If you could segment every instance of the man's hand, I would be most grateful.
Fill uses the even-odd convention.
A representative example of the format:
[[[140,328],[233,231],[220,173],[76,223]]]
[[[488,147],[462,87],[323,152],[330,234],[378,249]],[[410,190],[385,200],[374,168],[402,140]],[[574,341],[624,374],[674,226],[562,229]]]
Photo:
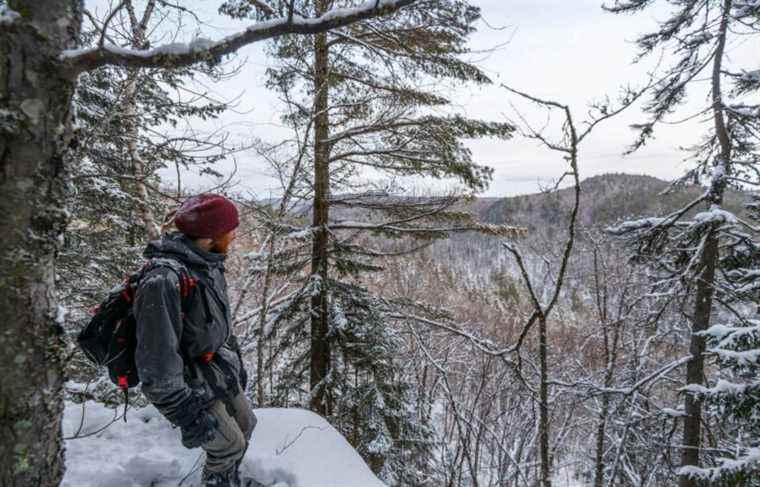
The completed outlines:
[[[216,429],[219,425],[216,418],[206,411],[200,411],[196,419],[191,423],[185,426],[181,427],[182,435],[182,445],[189,449],[196,448],[214,439]]]
[[[182,435],[182,444],[187,448],[195,448],[214,439],[216,430],[219,425],[217,419],[208,412],[209,403],[205,401],[196,393],[191,393],[167,418],[171,423],[180,428]]]

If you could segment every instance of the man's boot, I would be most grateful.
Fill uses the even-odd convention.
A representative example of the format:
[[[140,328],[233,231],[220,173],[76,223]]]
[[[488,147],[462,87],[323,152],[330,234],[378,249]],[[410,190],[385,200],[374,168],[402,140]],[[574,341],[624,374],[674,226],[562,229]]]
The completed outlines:
[[[237,469],[236,466],[225,472],[211,472],[204,469],[201,479],[201,487],[240,487],[240,483],[238,479]]]
[[[246,477],[241,476],[239,469],[242,459],[235,463],[234,472],[234,477],[238,484],[233,484],[242,487],[266,487],[254,479],[250,477],[244,476]]]

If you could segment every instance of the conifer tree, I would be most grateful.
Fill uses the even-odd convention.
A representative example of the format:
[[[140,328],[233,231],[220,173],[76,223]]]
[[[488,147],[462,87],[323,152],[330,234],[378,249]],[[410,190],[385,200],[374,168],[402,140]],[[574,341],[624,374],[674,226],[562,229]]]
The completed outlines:
[[[714,485],[732,485],[755,486],[760,485],[760,390],[758,375],[760,371],[760,239],[757,232],[760,221],[760,199],[756,195],[748,206],[754,227],[741,226],[738,221],[731,230],[728,249],[721,259],[722,274],[720,279],[718,295],[732,312],[721,315],[726,322],[715,324],[703,333],[707,340],[708,352],[717,357],[721,370],[717,380],[707,387],[697,387],[693,390],[705,400],[708,413],[715,418],[721,432],[718,442],[719,453],[715,455],[715,465],[695,470],[695,476]]]
[[[302,245],[287,254],[303,265],[306,251],[310,257],[308,278],[290,300],[271,310],[278,338],[290,348],[289,377],[279,377],[279,404],[287,403],[308,382],[310,408],[332,420],[383,478],[394,485],[425,485],[424,457],[430,455],[429,435],[409,411],[415,399],[400,377],[397,360],[398,338],[393,330],[392,310],[399,305],[370,294],[360,278],[364,273],[382,271],[382,259],[420,246],[411,241],[442,238],[455,230],[499,231],[476,223],[468,215],[453,210],[459,197],[413,197],[400,191],[398,185],[384,183],[376,186],[360,183],[360,172],[373,171],[381,177],[418,176],[459,181],[468,192],[485,189],[492,171],[473,162],[461,139],[488,136],[507,138],[512,126],[444,114],[450,104],[438,86],[447,82],[489,83],[482,71],[463,60],[467,39],[480,15],[478,9],[461,0],[423,1],[377,22],[367,21],[311,39],[285,39],[270,45],[276,63],[269,71],[270,86],[279,91],[286,105],[285,121],[297,136],[290,142],[294,159],[302,160],[310,189],[311,225],[305,233],[299,228],[289,230]],[[329,0],[263,3],[231,0],[222,9],[231,16],[266,18],[283,15],[315,15],[333,8],[357,6],[360,2]],[[373,237],[384,237],[404,242],[392,250]]]
[[[680,181],[705,183],[704,194],[687,206],[662,218],[643,219],[616,227],[615,233],[628,236],[636,243],[638,256],[643,257],[657,272],[656,278],[662,290],[673,296],[678,295],[690,309],[686,314],[690,323],[689,350],[691,357],[686,366],[685,381],[688,390],[702,385],[706,373],[704,360],[705,340],[703,333],[712,324],[716,300],[716,277],[721,271],[721,246],[722,232],[734,217],[722,209],[724,196],[730,184],[758,184],[757,116],[758,105],[749,105],[743,100],[760,88],[755,75],[731,64],[728,47],[733,37],[756,38],[760,33],[757,3],[738,0],[671,0],[674,10],[656,31],[642,36],[637,41],[642,57],[653,54],[663,47],[672,62],[651,92],[650,100],[644,107],[650,118],[635,127],[640,135],[630,150],[638,149],[654,136],[656,127],[686,100],[688,90],[697,89],[696,81],[706,75],[710,80],[706,104],[700,112],[710,119],[709,129],[702,140],[689,150],[693,167]],[[680,487],[695,487],[698,481],[691,475],[700,463],[703,432],[702,402],[698,395],[685,393],[679,483]],[[604,8],[615,13],[628,13],[648,9],[654,2],[647,0],[616,0]],[[706,210],[689,221],[690,211],[701,206]]]

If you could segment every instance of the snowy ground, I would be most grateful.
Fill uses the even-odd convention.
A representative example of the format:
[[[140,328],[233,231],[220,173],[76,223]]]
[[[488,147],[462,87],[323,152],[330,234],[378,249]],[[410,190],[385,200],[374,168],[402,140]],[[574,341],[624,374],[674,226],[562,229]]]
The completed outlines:
[[[194,487],[198,485],[203,454],[201,449],[187,450],[180,445],[179,433],[152,407],[129,411],[127,424],[120,420],[99,431],[114,420],[114,411],[93,402],[86,402],[84,407],[80,404],[67,403],[64,416],[64,437],[69,438],[76,434],[79,438],[66,440],[66,473],[62,487]],[[365,463],[340,434],[319,416],[301,409],[255,409],[258,423],[241,470],[264,485],[274,487],[386,487],[371,472]]]
[[[586,484],[575,478],[575,473],[572,467],[567,467],[563,468],[560,468],[558,473],[557,471],[552,480],[552,486],[557,487],[586,487]]]

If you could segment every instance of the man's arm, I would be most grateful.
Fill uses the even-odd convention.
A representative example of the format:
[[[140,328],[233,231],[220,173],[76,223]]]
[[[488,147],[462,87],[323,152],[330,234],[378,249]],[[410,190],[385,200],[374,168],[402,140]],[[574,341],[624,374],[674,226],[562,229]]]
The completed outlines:
[[[183,322],[181,312],[180,286],[177,272],[167,268],[157,268],[145,274],[135,297],[134,310],[137,326],[136,334],[137,346],[135,357],[138,373],[143,384],[143,392],[158,410],[173,424],[181,428],[183,445],[189,448],[198,447],[214,438],[217,421],[207,410],[207,404],[184,382],[184,364],[180,350]]]
[[[135,357],[139,376],[142,383],[142,390],[146,396],[164,416],[177,425],[176,418],[191,396],[191,390],[184,380],[184,364],[179,347],[182,334],[181,301],[178,275],[172,270],[164,267],[152,270],[145,275],[137,291],[134,304],[134,310],[137,326],[136,332],[137,346]]]

